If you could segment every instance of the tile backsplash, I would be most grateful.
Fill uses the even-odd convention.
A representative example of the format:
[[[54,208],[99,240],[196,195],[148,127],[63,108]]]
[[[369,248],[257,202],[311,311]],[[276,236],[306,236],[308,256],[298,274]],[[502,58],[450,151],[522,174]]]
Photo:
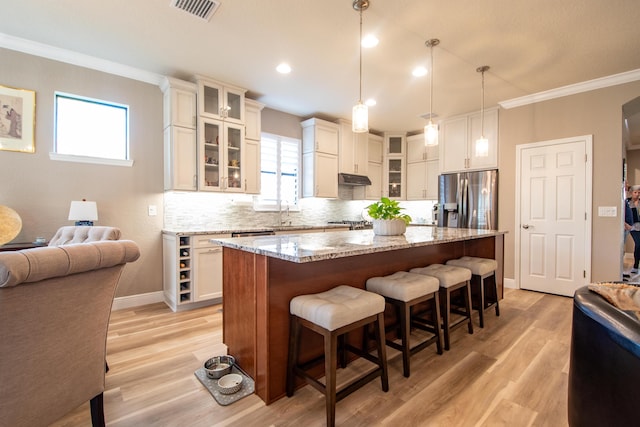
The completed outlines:
[[[198,231],[207,230],[270,227],[284,223],[296,225],[321,225],[329,221],[352,220],[362,220],[362,211],[373,201],[369,200],[350,200],[306,198],[300,200],[299,209],[279,212],[255,211],[253,207],[253,196],[242,194],[229,194],[194,192],[165,192],[164,197],[164,228],[170,230]],[[404,201],[400,204],[416,223],[431,223],[434,201]]]

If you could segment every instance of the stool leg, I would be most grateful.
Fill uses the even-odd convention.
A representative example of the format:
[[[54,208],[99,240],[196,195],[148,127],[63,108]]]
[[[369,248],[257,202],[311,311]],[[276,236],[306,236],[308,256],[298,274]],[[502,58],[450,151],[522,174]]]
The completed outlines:
[[[325,385],[326,409],[327,427],[335,427],[336,388],[336,375],[337,353],[338,349],[337,342],[337,336],[332,332],[328,331],[324,337],[325,367]]]
[[[484,278],[481,276],[477,276],[478,278],[480,289],[480,298],[479,321],[479,326],[484,329],[484,313],[486,301],[485,294]]]
[[[440,304],[440,296],[439,291],[436,291],[434,297],[432,301],[433,307],[433,325],[434,329],[437,339],[436,344],[437,350],[437,354],[443,354],[442,341],[442,333],[440,323],[441,319]]]
[[[499,305],[499,300],[497,282],[495,272],[494,273],[492,277],[495,300],[495,310],[496,316],[500,316]]]
[[[289,346],[287,368],[286,391],[286,395],[289,397],[293,396],[295,388],[295,368],[297,364],[298,356],[299,343],[300,325],[296,317],[292,315],[290,319]]]
[[[473,334],[472,316],[472,312],[471,293],[470,281],[466,281],[465,292],[465,303],[467,311],[468,317],[468,330],[469,334]]]
[[[410,319],[411,309],[406,303],[402,303],[398,304],[399,312],[399,318],[398,318],[400,325],[402,346],[403,368],[403,375],[408,378],[410,375]]]
[[[450,291],[447,287],[445,290],[445,305],[444,310],[442,314],[443,319],[444,339],[444,350],[450,350],[450,324],[449,326],[450,318]]]
[[[386,392],[389,390],[388,375],[387,359],[386,355],[385,336],[385,332],[384,313],[380,313],[377,315],[377,319],[374,324],[378,358],[379,365],[381,369],[381,386],[383,391]]]

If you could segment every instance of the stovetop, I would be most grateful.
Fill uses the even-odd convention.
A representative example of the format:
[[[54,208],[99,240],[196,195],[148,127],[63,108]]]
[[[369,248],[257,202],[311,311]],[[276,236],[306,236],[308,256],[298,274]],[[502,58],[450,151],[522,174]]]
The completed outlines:
[[[342,224],[349,225],[351,231],[352,230],[356,230],[369,229],[373,228],[373,224],[371,222],[363,220],[343,220],[339,221],[330,221],[327,223],[332,224]]]

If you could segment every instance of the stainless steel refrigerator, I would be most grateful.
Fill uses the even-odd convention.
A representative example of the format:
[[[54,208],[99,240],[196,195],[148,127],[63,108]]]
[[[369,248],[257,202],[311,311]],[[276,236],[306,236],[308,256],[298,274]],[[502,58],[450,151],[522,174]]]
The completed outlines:
[[[486,170],[482,171],[464,172],[440,175],[438,188],[440,213],[438,217],[438,226],[443,227],[485,229],[497,229],[498,223],[498,170]]]

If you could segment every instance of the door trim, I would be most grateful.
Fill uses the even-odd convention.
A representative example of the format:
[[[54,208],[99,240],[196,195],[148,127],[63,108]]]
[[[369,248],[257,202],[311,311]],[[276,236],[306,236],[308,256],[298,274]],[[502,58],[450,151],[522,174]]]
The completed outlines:
[[[585,204],[584,208],[586,214],[584,255],[585,275],[585,283],[591,283],[591,258],[592,236],[592,193],[593,189],[592,185],[593,175],[593,135],[584,135],[580,136],[516,145],[516,185],[514,235],[515,242],[514,261],[514,268],[515,288],[521,289],[521,273],[520,256],[521,252],[520,241],[521,227],[520,214],[521,196],[520,192],[521,184],[521,172],[522,150],[530,148],[537,148],[542,147],[582,141],[585,145],[586,160],[585,167]]]

